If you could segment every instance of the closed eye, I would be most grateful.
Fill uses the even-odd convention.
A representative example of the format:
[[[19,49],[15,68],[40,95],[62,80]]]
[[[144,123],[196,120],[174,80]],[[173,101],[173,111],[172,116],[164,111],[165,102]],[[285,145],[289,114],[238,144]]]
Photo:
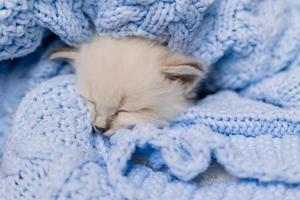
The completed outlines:
[[[123,113],[121,112],[125,113],[125,112],[129,113],[133,113],[148,112],[153,110],[149,108],[143,108],[141,109],[134,110],[130,110],[122,109],[117,112],[118,113]]]
[[[119,110],[118,113],[126,112],[130,112],[132,111],[124,110]]]

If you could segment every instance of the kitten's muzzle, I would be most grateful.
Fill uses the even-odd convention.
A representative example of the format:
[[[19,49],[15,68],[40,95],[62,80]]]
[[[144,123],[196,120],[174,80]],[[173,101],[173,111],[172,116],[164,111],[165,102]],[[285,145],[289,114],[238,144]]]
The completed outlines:
[[[106,118],[97,116],[94,122],[94,129],[98,132],[103,133],[107,131],[111,128],[111,120],[110,120]]]

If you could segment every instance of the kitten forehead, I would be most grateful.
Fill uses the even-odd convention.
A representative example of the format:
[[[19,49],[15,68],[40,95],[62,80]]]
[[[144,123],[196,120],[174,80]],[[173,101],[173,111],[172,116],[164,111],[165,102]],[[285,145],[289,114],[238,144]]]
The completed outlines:
[[[95,42],[88,44],[82,46],[79,58],[75,62],[79,67],[76,69],[79,71],[78,75],[92,83],[95,91],[102,91],[93,95],[95,95],[102,99],[108,99],[115,105],[124,95],[128,95],[128,93],[143,94],[143,91],[148,91],[156,87],[163,81],[163,77],[160,72],[160,57],[165,53],[165,49],[156,45],[156,44],[147,40],[138,39],[132,40],[117,40],[109,38],[96,38]]]
[[[164,47],[160,46],[153,42],[148,40],[142,39],[121,39],[119,40],[110,38],[102,37],[96,37],[94,41],[91,43],[83,45],[82,50],[82,59],[86,59],[89,57],[91,60],[100,62],[105,65],[100,67],[113,67],[121,69],[120,64],[127,67],[125,69],[132,68],[136,68],[138,64],[144,64],[150,62],[157,61],[162,54],[167,51]]]

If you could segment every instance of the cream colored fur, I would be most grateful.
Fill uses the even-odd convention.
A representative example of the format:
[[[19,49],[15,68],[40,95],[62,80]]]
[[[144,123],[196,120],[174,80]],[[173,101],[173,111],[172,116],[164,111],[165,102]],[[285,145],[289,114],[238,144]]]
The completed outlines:
[[[189,104],[191,95],[195,86],[203,77],[204,73],[204,69],[196,60],[177,53],[172,52],[165,47],[155,42],[146,39],[138,38],[115,39],[107,37],[95,37],[93,41],[85,44],[77,50],[67,49],[55,52],[50,56],[52,59],[59,58],[66,58],[72,60],[76,70],[77,81],[81,94],[85,99],[93,120],[95,127],[106,135],[110,135],[116,130],[122,128],[127,128],[138,123],[151,123],[157,126],[163,126],[167,124],[169,120],[177,115],[185,109]]]

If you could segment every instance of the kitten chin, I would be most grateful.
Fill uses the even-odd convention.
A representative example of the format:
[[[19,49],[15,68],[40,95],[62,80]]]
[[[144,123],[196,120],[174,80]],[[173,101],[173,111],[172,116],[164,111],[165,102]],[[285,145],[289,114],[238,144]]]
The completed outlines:
[[[85,100],[92,117],[93,123],[95,128],[106,135],[110,135],[120,128],[127,128],[138,123],[151,123],[157,126],[162,126],[167,125],[169,120],[185,110],[195,95],[195,86],[204,78],[205,72],[204,67],[195,59],[172,51],[156,42],[147,39],[139,38],[133,38],[115,39],[108,37],[101,37],[97,36],[89,43],[83,44],[80,48],[76,49],[65,48],[59,49],[50,55],[51,60],[60,58],[67,59],[72,62],[75,68],[77,79],[77,83],[80,91]]]

